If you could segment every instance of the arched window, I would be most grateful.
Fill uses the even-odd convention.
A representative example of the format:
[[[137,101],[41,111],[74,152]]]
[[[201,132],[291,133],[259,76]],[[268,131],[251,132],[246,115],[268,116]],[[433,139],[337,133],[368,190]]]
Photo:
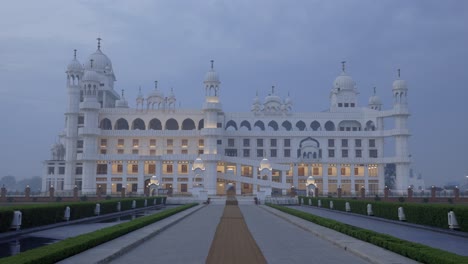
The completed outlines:
[[[257,127],[261,130],[263,131],[265,130],[265,126],[263,122],[259,120],[255,122],[254,127],[254,128]]]
[[[317,121],[313,121],[310,126],[313,131],[316,131],[320,129],[320,123]]]
[[[325,126],[324,126],[326,131],[335,131],[335,126],[333,122],[329,121],[328,120],[325,124]]]
[[[174,119],[172,118],[167,120],[165,126],[165,130],[179,130],[179,126],[177,121]]]
[[[268,127],[270,127],[275,131],[279,130],[278,129],[278,125],[277,122],[276,122],[272,120],[272,122],[271,120],[268,124]]]
[[[243,121],[242,121],[240,125],[240,129],[243,127],[247,128],[250,132],[251,128],[251,126],[249,122],[245,120]]]
[[[369,120],[366,124],[366,126],[365,130],[370,131],[374,131],[375,129],[375,125],[373,121]]]
[[[103,130],[112,130],[112,125],[110,120],[106,118],[105,118],[101,120],[100,125],[99,127]]]
[[[182,130],[194,130],[196,129],[195,124],[193,120],[189,118],[185,119],[182,123]]]
[[[229,127],[233,127],[235,131],[236,129],[237,131],[237,124],[232,120],[231,120],[227,122],[225,128],[227,131]]]
[[[135,119],[132,123],[132,130],[145,130],[146,128],[145,124],[143,120],[139,118]]]
[[[284,127],[287,131],[291,131],[292,129],[292,125],[289,121],[285,121],[282,123],[282,127]]]
[[[338,130],[341,131],[361,131],[361,123],[355,120],[342,120],[338,125]]]
[[[121,118],[119,119],[118,119],[115,125],[115,130],[129,130],[129,126],[127,121],[125,119]]]
[[[198,124],[198,129],[200,130],[204,128],[204,119],[201,119]]]
[[[306,127],[306,125],[303,121],[299,121],[296,123],[296,127],[301,131],[304,131]]]
[[[149,122],[149,124],[148,129],[151,130],[162,130],[162,125],[160,120],[155,118],[153,119]]]

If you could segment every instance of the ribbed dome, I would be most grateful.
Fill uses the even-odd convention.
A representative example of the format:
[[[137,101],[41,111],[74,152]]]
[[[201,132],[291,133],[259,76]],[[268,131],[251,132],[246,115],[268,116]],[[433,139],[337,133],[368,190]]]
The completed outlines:
[[[150,94],[149,92],[148,98],[154,98],[152,97],[159,98],[164,98],[164,94],[158,90],[153,90]]]
[[[206,73],[204,82],[220,82],[219,80],[219,76],[217,72],[212,69]]]
[[[80,62],[76,59],[73,59],[67,66],[67,71],[70,72],[81,72],[83,71],[83,67]]]
[[[340,88],[340,90],[352,90],[354,89],[356,84],[352,78],[344,72],[336,78],[333,84],[334,86],[334,88]]]
[[[265,98],[265,104],[267,104],[271,102],[276,102],[280,104],[281,104],[281,98],[278,96],[274,94],[271,94],[266,97]]]
[[[116,101],[116,108],[128,108],[128,102],[123,98],[121,99]]]
[[[374,95],[370,97],[369,100],[369,105],[382,105],[382,102],[379,96],[375,95]]]
[[[85,67],[86,70],[92,69],[96,71],[104,72],[109,73],[112,71],[112,64],[109,58],[99,49],[95,52],[95,53],[91,54],[86,62]],[[92,68],[91,65],[91,60],[93,60],[92,64]]]
[[[100,78],[99,74],[92,70],[86,70],[83,76],[82,81],[89,81],[100,82]]]
[[[407,84],[405,80],[398,79],[393,82],[393,88],[394,90],[399,89],[403,89],[403,90],[407,89]]]

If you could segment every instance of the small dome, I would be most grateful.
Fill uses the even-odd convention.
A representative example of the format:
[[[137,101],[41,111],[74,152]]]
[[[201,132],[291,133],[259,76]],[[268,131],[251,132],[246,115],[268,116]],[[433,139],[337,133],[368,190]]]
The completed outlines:
[[[354,90],[356,85],[353,79],[348,75],[344,72],[342,72],[342,74],[338,76],[335,80],[333,84],[334,88],[338,89],[339,88],[342,90]]]
[[[370,97],[369,100],[369,105],[382,105],[382,102],[379,96],[375,95],[374,95]]]
[[[100,82],[100,77],[98,73],[92,70],[86,70],[83,76],[82,80],[83,82],[87,81]]]
[[[393,90],[401,89],[406,90],[407,88],[407,84],[405,80],[398,79],[393,82]]]
[[[77,59],[73,59],[67,66],[67,71],[70,72],[81,72],[83,71],[83,67]]]
[[[210,70],[206,73],[204,81],[205,83],[208,82],[215,82],[219,83],[219,77],[218,73],[214,70],[214,62],[215,61],[211,60],[211,66]]]
[[[282,101],[280,97],[276,95],[272,94],[273,95],[268,95],[265,99],[265,104],[267,104],[271,102],[276,102],[280,104],[281,104],[281,100]]]
[[[148,98],[164,98],[164,94],[158,90],[153,90],[148,96]]]
[[[206,73],[204,82],[220,82],[219,80],[219,76],[217,72],[212,69],[213,70],[211,70]]]
[[[100,71],[108,73],[112,72],[112,64],[109,58],[99,49],[97,51],[89,56],[87,61],[85,65],[85,69],[87,70],[92,69],[96,71]],[[92,61],[92,68],[91,65],[91,59]]]
[[[285,100],[285,104],[292,104],[292,99],[288,96]]]
[[[128,102],[123,98],[124,99],[117,100],[116,103],[116,108],[128,108]]]

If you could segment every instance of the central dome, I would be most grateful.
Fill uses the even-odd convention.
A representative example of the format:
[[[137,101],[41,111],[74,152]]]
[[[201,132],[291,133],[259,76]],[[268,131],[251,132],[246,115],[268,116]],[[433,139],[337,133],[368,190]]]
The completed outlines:
[[[344,72],[336,78],[333,84],[334,86],[334,88],[344,90],[351,90],[355,89],[355,85],[356,85],[353,79],[348,75]]]
[[[106,72],[108,73],[112,71],[112,64],[109,58],[99,49],[97,51],[89,56],[87,61],[85,65],[85,69],[89,70],[90,69],[101,72]],[[92,61],[92,68],[91,65],[91,59]]]

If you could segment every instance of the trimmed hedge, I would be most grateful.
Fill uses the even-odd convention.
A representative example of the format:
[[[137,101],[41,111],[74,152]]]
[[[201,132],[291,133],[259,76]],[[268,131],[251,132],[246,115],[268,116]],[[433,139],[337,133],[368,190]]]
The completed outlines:
[[[325,227],[329,228],[358,239],[375,245],[394,252],[401,255],[423,263],[436,264],[459,264],[468,263],[468,257],[462,256],[438,249],[396,238],[391,236],[368,230],[314,215],[294,209],[276,205],[268,204],[269,206],[284,212]]]
[[[1,263],[10,264],[23,264],[54,263],[77,254],[94,247],[131,232],[148,225],[168,217],[192,207],[198,204],[189,204],[166,210],[156,214],[143,217],[124,223],[102,229],[89,233],[63,240],[56,243],[34,249],[9,257],[1,259]]]
[[[409,203],[374,201],[355,200],[351,199],[349,200],[343,199],[306,197],[300,196],[298,203],[308,205],[310,199],[313,206],[317,206],[320,199],[322,203],[322,207],[329,208],[329,202],[333,201],[335,210],[345,211],[345,203],[350,202],[351,212],[360,214],[367,215],[367,204],[372,204],[373,213],[375,217],[378,217],[393,220],[398,220],[398,208],[403,206],[407,222],[416,224],[449,229],[447,215],[449,211],[454,211],[461,231],[468,232],[468,206],[464,205],[443,204]]]
[[[74,220],[82,218],[94,216],[95,205],[99,202],[101,211],[100,214],[105,214],[117,212],[117,203],[121,201],[121,211],[123,211],[131,209],[132,200],[136,200],[137,208],[142,208],[144,205],[144,200],[148,200],[148,206],[153,205],[153,199],[157,199],[157,204],[165,203],[165,197],[152,197],[150,198],[130,198],[109,200],[105,200],[89,202],[74,202],[70,203],[64,202],[35,205],[22,205],[5,207],[0,209],[0,232],[5,232],[9,231],[11,222],[13,218],[13,212],[17,210],[22,211],[22,229],[57,223],[65,220],[63,218],[65,209],[68,205],[70,208],[70,220]]]

